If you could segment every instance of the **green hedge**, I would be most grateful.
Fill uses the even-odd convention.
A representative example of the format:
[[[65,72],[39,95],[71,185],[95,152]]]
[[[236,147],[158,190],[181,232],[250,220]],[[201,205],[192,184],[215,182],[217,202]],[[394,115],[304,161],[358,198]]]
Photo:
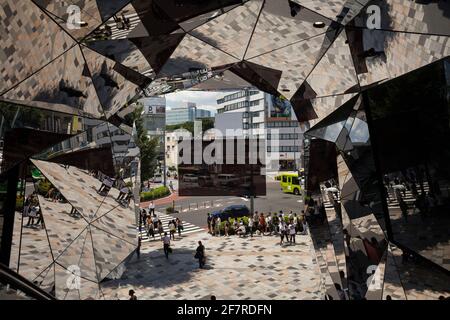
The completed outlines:
[[[158,187],[146,192],[141,192],[140,196],[141,200],[142,201],[146,201],[158,199],[166,196],[170,195],[170,191],[168,187],[162,186],[160,187]]]

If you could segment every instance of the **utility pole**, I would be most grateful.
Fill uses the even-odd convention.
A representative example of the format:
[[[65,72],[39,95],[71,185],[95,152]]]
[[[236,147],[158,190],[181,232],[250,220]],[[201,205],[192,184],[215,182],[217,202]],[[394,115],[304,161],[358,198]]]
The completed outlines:
[[[166,109],[164,109],[164,116],[163,135],[163,141],[164,139],[163,148],[164,148],[163,151],[163,179],[164,187],[167,187],[166,174],[167,173],[166,170]]]
[[[250,102],[248,99],[246,108],[248,117],[247,116],[248,129],[249,135],[248,133],[249,149],[249,162],[250,160],[250,146],[251,140],[253,137],[253,118],[252,113],[250,109]],[[253,217],[254,211],[254,197],[253,168],[253,164],[250,164],[250,212]],[[249,97],[249,88],[245,88],[246,93],[246,97]]]

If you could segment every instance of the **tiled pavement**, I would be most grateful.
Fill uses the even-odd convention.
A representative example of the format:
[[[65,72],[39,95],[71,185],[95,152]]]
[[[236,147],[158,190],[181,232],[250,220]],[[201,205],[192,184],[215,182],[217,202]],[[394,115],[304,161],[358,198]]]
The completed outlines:
[[[311,242],[309,236],[297,235],[297,244],[292,246],[288,245],[280,247],[278,237],[272,236],[255,236],[251,238],[240,238],[236,236],[224,237],[213,237],[206,232],[192,234],[173,243],[173,254],[169,256],[169,261],[164,256],[161,243],[154,242],[146,243],[141,250],[140,261],[135,257],[127,263],[127,269],[121,279],[102,283],[102,290],[106,299],[127,299],[128,289],[134,289],[139,299],[208,299],[212,293],[219,299],[261,299],[265,300],[274,299],[321,299],[322,295],[319,291],[320,279],[317,263],[313,259],[313,255],[311,251]],[[206,247],[207,262],[205,268],[199,270],[197,260],[193,258],[199,239]]]

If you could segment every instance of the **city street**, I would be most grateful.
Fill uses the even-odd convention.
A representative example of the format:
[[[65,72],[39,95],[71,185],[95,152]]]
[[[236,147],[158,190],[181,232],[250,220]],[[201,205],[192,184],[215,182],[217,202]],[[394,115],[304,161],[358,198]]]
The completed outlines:
[[[242,204],[250,208],[250,199],[242,197],[175,197],[175,207],[179,212],[172,215],[183,220],[198,226],[206,228],[206,217],[207,213],[222,209],[227,206],[235,204]],[[291,194],[283,193],[280,188],[279,182],[268,178],[266,185],[267,191],[265,196],[259,196],[254,199],[254,210],[260,212],[268,213],[269,212],[278,212],[281,210],[288,212],[292,211],[299,214],[303,208],[303,197]],[[172,205],[172,201],[165,201],[162,199],[163,204],[158,204],[158,201],[155,202],[157,211],[164,213],[166,212],[166,208]],[[143,207],[149,206],[146,202]]]

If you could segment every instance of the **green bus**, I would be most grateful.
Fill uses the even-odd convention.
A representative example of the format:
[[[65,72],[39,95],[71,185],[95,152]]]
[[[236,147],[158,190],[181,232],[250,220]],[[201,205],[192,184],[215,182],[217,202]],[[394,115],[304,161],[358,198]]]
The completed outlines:
[[[282,173],[279,175],[280,179],[280,186],[283,192],[288,193],[292,193],[296,195],[300,195],[301,188],[300,181],[298,173]]]

